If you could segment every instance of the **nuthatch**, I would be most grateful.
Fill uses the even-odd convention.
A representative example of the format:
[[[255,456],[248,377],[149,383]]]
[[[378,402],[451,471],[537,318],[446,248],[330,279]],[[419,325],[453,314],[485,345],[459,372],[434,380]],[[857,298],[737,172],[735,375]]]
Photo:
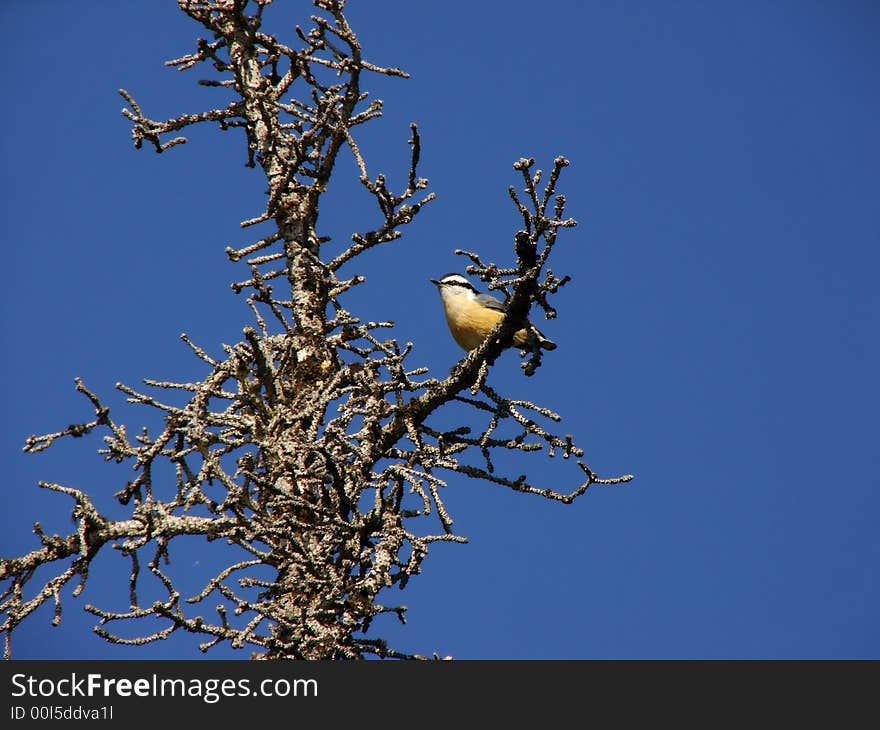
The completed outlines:
[[[481,344],[503,317],[506,309],[506,304],[487,294],[479,293],[465,277],[455,273],[445,275],[439,280],[430,280],[438,289],[444,306],[447,322],[453,337],[460,346],[467,351],[473,350]],[[551,350],[556,349],[556,344],[548,339],[526,319],[512,337],[513,346],[525,347],[532,333],[542,349]]]

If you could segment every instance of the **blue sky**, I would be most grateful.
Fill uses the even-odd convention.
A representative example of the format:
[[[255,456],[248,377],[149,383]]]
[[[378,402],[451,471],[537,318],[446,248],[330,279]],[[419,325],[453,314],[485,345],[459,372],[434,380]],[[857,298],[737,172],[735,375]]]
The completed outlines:
[[[400,184],[406,174],[408,123],[420,123],[423,169],[438,197],[396,243],[363,257],[347,270],[369,278],[346,302],[363,319],[393,319],[398,340],[415,344],[411,361],[442,377],[461,354],[443,325],[439,298],[427,279],[465,266],[452,250],[468,248],[500,264],[509,264],[518,219],[506,193],[517,157],[534,156],[545,170],[560,153],[572,162],[559,185],[579,226],[561,236],[550,267],[573,278],[555,300],[560,316],[539,326],[560,345],[533,379],[523,379],[510,352],[489,378],[507,396],[528,398],[559,411],[597,473],[635,473],[626,487],[595,487],[570,507],[451,477],[443,497],[467,546],[436,545],[406,591],[386,597],[409,606],[408,625],[377,621],[377,633],[402,650],[474,658],[880,658],[880,450],[878,446],[880,296],[876,281],[880,258],[880,49],[880,12],[874,2],[620,3],[469,3],[466,14],[445,4],[351,1],[348,15],[370,60],[409,70],[411,80],[368,78],[365,88],[385,102],[386,117],[361,129],[359,141],[372,168]],[[190,50],[201,31],[170,3],[34,3],[21,0],[0,7],[6,38],[0,70],[7,99],[2,124],[4,280],[2,305],[5,493],[0,554],[14,555],[37,546],[30,527],[38,518],[47,531],[70,532],[69,500],[36,488],[40,478],[88,489],[105,508],[130,472],[101,462],[96,438],[62,444],[34,457],[20,452],[26,437],[90,418],[89,405],[72,390],[75,375],[101,395],[132,434],[155,418],[113,391],[117,380],[137,387],[141,378],[196,380],[204,373],[178,337],[182,331],[215,355],[251,322],[247,306],[227,286],[244,273],[222,251],[251,241],[237,223],[262,211],[264,180],[245,167],[242,138],[206,127],[165,155],[133,149],[117,88],[126,87],[153,119],[211,108],[215,93],[161,64]],[[185,635],[140,651],[111,647],[91,633],[85,603],[124,610],[126,564],[106,551],[81,599],[66,600],[62,625],[52,630],[47,609],[20,628],[13,648],[18,658],[191,658],[196,641]],[[370,201],[358,191],[350,157],[341,163],[319,220],[334,250],[377,220]],[[535,457],[503,465],[562,491],[577,483],[577,471]],[[278,2],[269,10],[275,29],[306,22],[307,3]],[[197,574],[211,558],[196,540],[175,556],[175,570]],[[246,657],[223,648],[209,657]]]

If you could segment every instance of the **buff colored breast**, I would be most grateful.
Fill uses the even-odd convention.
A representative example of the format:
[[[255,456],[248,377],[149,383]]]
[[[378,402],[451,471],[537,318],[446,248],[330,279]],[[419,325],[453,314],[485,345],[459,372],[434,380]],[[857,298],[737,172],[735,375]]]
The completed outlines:
[[[503,312],[482,307],[464,297],[459,297],[447,303],[446,310],[446,317],[451,333],[458,344],[464,349],[469,351],[479,346],[488,334],[503,317]]]

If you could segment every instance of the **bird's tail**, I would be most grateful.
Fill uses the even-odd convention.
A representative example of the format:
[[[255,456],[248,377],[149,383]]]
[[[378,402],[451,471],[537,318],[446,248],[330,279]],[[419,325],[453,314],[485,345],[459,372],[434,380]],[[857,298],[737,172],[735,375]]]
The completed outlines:
[[[549,351],[556,349],[557,345],[553,341],[549,339],[536,329],[538,328],[533,328],[539,343],[542,348]]]
[[[557,345],[551,340],[542,334],[535,326],[530,324],[527,329],[522,329],[515,333],[513,340],[514,344],[519,347],[526,347],[531,336],[534,336],[540,347],[548,351],[556,349]]]

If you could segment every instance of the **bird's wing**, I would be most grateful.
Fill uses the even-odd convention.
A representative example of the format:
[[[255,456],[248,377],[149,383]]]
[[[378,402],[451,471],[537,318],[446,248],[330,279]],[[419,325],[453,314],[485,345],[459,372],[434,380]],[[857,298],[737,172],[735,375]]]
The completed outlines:
[[[477,294],[476,301],[481,305],[485,307],[503,312],[506,310],[506,304],[492,296],[487,294]]]

